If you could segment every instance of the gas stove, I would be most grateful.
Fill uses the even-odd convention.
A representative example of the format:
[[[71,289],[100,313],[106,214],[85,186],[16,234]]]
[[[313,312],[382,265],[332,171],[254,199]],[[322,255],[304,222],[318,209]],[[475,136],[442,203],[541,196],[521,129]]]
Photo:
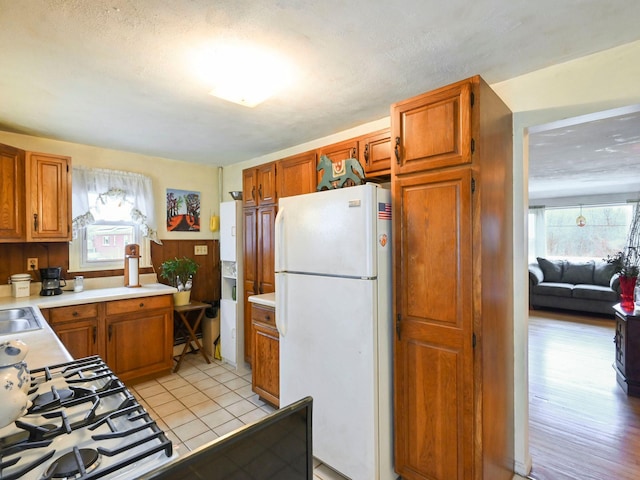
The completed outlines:
[[[57,365],[31,370],[31,388],[28,394],[32,404],[26,413],[12,424],[0,429],[0,480],[17,479],[132,479],[176,457],[171,442],[121,381],[97,355]]]

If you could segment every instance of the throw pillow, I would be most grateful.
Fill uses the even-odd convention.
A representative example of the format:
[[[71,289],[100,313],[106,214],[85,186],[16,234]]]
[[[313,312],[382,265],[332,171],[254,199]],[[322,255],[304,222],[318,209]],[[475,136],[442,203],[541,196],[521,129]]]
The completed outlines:
[[[560,282],[562,276],[564,260],[549,260],[544,258],[538,257],[537,260],[540,267],[543,272],[545,282]]]
[[[610,286],[610,280],[613,275],[614,271],[614,266],[606,262],[596,262],[594,269],[594,284],[604,286]]]
[[[566,262],[561,281],[565,283],[576,284],[593,284],[594,261],[590,260],[585,262]]]

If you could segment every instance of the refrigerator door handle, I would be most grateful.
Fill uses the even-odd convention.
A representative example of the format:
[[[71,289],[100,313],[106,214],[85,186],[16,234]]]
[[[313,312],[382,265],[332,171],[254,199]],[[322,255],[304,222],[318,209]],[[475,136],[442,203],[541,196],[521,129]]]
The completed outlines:
[[[284,274],[276,274],[275,283],[275,287],[276,293],[275,297],[276,319],[276,327],[281,337],[286,337],[286,307],[284,299],[286,294],[286,279]]]
[[[284,271],[284,266],[282,265],[284,257],[284,249],[283,245],[284,235],[284,221],[285,209],[282,207],[280,207],[276,215],[274,228],[275,240],[275,245],[274,260],[275,272],[279,272]]]

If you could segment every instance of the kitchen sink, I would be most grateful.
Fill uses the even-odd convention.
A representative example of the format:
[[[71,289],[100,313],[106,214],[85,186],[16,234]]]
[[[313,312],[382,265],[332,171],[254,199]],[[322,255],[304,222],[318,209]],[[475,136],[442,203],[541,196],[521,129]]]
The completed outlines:
[[[21,308],[11,308],[3,310],[0,310],[0,335],[3,335],[40,329],[43,328],[32,307],[23,307]]]

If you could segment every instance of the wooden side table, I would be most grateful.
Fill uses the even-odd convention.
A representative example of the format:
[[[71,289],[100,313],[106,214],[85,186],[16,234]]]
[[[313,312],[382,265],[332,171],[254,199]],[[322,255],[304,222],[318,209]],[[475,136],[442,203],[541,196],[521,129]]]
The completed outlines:
[[[616,349],[615,362],[614,366],[615,368],[617,381],[620,386],[628,395],[635,396],[640,396],[640,310],[636,308],[633,312],[622,309],[618,303],[614,307],[616,322],[616,330],[614,340]]]
[[[207,363],[211,362],[196,335],[196,332],[202,320],[206,309],[210,307],[210,304],[194,301],[187,305],[174,307],[174,310],[178,315],[183,325],[187,329],[189,336],[181,354],[177,359],[177,363],[174,368],[173,372],[178,372],[184,357],[190,348],[192,352],[199,351]],[[197,349],[192,346],[191,342],[195,342]]]

